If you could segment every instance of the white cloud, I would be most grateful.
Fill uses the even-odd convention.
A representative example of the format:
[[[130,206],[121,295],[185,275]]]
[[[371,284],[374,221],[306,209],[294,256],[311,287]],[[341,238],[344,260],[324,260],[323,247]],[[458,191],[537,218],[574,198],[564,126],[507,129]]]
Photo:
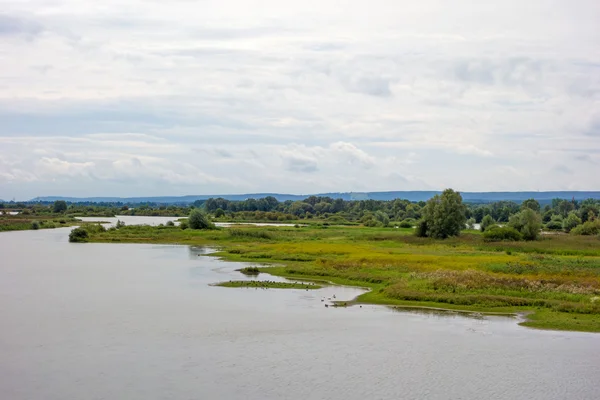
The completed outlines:
[[[426,0],[411,4],[387,0],[337,2],[308,0],[304,2],[184,1],[103,1],[100,10],[92,0],[0,0],[0,187],[0,197],[26,198],[44,193],[118,195],[273,191],[304,192],[347,190],[393,190],[456,187],[464,190],[599,189],[600,178],[592,171],[600,153],[598,114],[600,103],[599,2],[592,0],[579,0],[571,4],[532,0],[527,2],[527,12],[514,13],[524,5],[516,0],[480,2],[461,0],[450,3]]]

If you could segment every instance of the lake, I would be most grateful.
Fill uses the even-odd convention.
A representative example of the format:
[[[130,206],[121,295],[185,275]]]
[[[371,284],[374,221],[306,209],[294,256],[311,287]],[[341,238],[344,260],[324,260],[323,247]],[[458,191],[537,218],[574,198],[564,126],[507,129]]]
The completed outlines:
[[[51,230],[0,232],[0,398],[11,400],[120,399],[347,399],[596,399],[600,397],[600,335],[533,330],[517,326],[517,319],[498,317],[473,318],[452,314],[401,312],[384,307],[372,306],[341,308],[324,307],[322,297],[352,298],[362,291],[355,288],[329,287],[318,290],[235,289],[209,286],[215,282],[246,278],[235,270],[245,265],[205,256],[212,249],[165,245],[110,244],[68,244],[69,227]]]

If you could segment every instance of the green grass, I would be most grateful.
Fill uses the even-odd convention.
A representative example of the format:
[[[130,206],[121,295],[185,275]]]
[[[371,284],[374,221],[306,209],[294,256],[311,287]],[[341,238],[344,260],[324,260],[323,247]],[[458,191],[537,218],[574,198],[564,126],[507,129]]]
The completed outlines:
[[[265,281],[229,281],[215,284],[214,286],[226,287],[235,288],[250,288],[273,289],[296,289],[311,290],[318,289],[322,288],[322,286],[312,283],[285,282]]]
[[[20,214],[16,215],[0,215],[0,232],[5,231],[30,230],[43,229],[50,229],[82,225],[87,224],[72,217],[59,214],[42,214],[38,215],[34,214]]]
[[[176,227],[127,226],[116,231],[99,232],[92,235],[90,241],[105,242],[172,243],[216,246],[219,250],[216,256],[233,261],[249,261],[263,263],[258,271],[299,280],[317,280],[369,288],[370,292],[358,297],[357,302],[403,306],[425,307],[494,313],[512,313],[529,312],[530,319],[523,325],[547,329],[567,329],[600,332],[600,239],[587,236],[553,235],[534,242],[485,242],[479,232],[465,232],[460,237],[442,240],[414,237],[410,228],[369,228],[352,226],[306,227],[237,227],[233,230],[225,228],[208,231],[182,230]]]

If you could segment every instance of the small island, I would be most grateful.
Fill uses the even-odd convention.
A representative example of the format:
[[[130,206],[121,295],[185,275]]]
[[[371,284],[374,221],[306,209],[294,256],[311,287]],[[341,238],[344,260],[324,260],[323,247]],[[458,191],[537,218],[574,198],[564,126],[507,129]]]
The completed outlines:
[[[250,280],[252,281],[245,281],[242,280],[238,281],[231,281],[218,283],[213,286],[236,288],[276,289],[297,289],[308,290],[321,289],[322,286],[313,283],[291,282],[262,281]]]

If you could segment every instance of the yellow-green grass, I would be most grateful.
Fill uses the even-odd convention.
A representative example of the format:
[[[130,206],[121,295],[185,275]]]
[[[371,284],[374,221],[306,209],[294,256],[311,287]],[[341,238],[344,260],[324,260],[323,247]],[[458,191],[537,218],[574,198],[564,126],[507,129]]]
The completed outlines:
[[[486,243],[478,233],[465,233],[460,237],[441,241],[414,237],[411,229],[343,227],[238,227],[235,233],[227,229],[204,231],[181,230],[175,227],[131,227],[91,235],[91,241],[151,243],[177,243],[215,246],[220,250],[215,255],[228,260],[261,263],[260,271],[274,275],[304,280],[320,280],[369,288],[371,291],[358,297],[355,302],[408,306],[421,306],[446,309],[496,313],[529,312],[529,320],[523,325],[545,329],[564,329],[600,332],[600,239],[593,237],[578,237],[567,235],[549,236],[534,242],[512,242]]]
[[[233,281],[221,282],[214,285],[215,286],[234,288],[242,288],[283,289],[297,289],[310,290],[319,289],[323,287],[313,283],[286,282],[266,281],[259,281],[255,280],[249,281],[239,280],[237,281]]]

